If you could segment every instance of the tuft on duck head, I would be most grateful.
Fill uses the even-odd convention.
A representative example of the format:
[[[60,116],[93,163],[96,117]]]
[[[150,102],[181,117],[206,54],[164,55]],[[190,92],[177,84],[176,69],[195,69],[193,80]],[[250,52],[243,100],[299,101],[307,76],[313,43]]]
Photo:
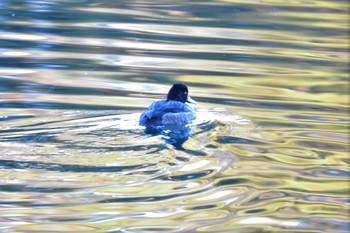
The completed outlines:
[[[188,94],[188,89],[186,85],[182,83],[174,83],[170,90],[169,91],[167,97],[167,101],[178,101],[183,103],[187,103],[185,102],[196,104],[196,102],[190,98],[190,97]]]

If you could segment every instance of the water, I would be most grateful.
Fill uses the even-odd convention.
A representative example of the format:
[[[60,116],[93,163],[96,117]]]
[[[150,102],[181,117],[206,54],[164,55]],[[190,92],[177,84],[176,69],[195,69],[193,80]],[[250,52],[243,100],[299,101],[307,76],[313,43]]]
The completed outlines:
[[[231,1],[227,0],[189,1],[93,1],[83,0],[67,1],[1,0],[0,8],[0,232],[269,232],[348,232],[349,175],[348,60],[348,3],[344,1]],[[155,100],[163,98],[172,84],[178,81],[188,84],[191,96],[197,101],[198,120],[191,127],[180,132],[148,132],[137,124],[139,114]]]

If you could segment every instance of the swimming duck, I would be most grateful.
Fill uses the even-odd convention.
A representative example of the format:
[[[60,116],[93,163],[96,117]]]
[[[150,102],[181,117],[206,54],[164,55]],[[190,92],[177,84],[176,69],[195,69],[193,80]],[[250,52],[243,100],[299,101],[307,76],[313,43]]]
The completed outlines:
[[[186,85],[182,83],[174,83],[167,95],[167,100],[159,100],[151,104],[147,110],[143,112],[141,116],[139,121],[139,125],[148,127],[152,127],[164,125],[174,125],[183,126],[187,124],[192,122],[192,120],[196,119],[196,112],[191,106],[185,103],[191,103],[196,104],[196,102],[190,98],[188,93],[188,89]]]

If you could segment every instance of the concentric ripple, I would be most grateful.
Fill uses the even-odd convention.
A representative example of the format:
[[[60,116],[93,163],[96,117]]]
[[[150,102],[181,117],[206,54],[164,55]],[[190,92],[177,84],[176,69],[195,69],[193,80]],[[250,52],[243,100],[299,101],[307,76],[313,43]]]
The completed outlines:
[[[5,0],[0,3],[0,232],[9,232],[249,232],[348,232],[349,174],[349,161],[348,15],[348,3],[344,1],[243,1],[237,0],[181,1],[89,1],[85,0],[67,1]],[[196,122],[181,129],[167,128],[155,132],[137,125],[140,113],[155,100],[164,98],[172,82],[184,82],[189,86],[190,94],[198,102]]]

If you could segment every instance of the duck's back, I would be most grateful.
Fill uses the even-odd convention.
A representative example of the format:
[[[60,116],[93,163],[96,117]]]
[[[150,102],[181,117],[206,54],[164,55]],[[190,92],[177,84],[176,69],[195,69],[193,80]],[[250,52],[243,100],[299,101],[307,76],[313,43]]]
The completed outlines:
[[[140,118],[140,125],[150,127],[148,126],[169,125],[185,125],[189,123],[196,118],[195,110],[190,106],[181,102],[177,101],[172,101],[160,100],[153,103],[147,110],[143,112]]]

